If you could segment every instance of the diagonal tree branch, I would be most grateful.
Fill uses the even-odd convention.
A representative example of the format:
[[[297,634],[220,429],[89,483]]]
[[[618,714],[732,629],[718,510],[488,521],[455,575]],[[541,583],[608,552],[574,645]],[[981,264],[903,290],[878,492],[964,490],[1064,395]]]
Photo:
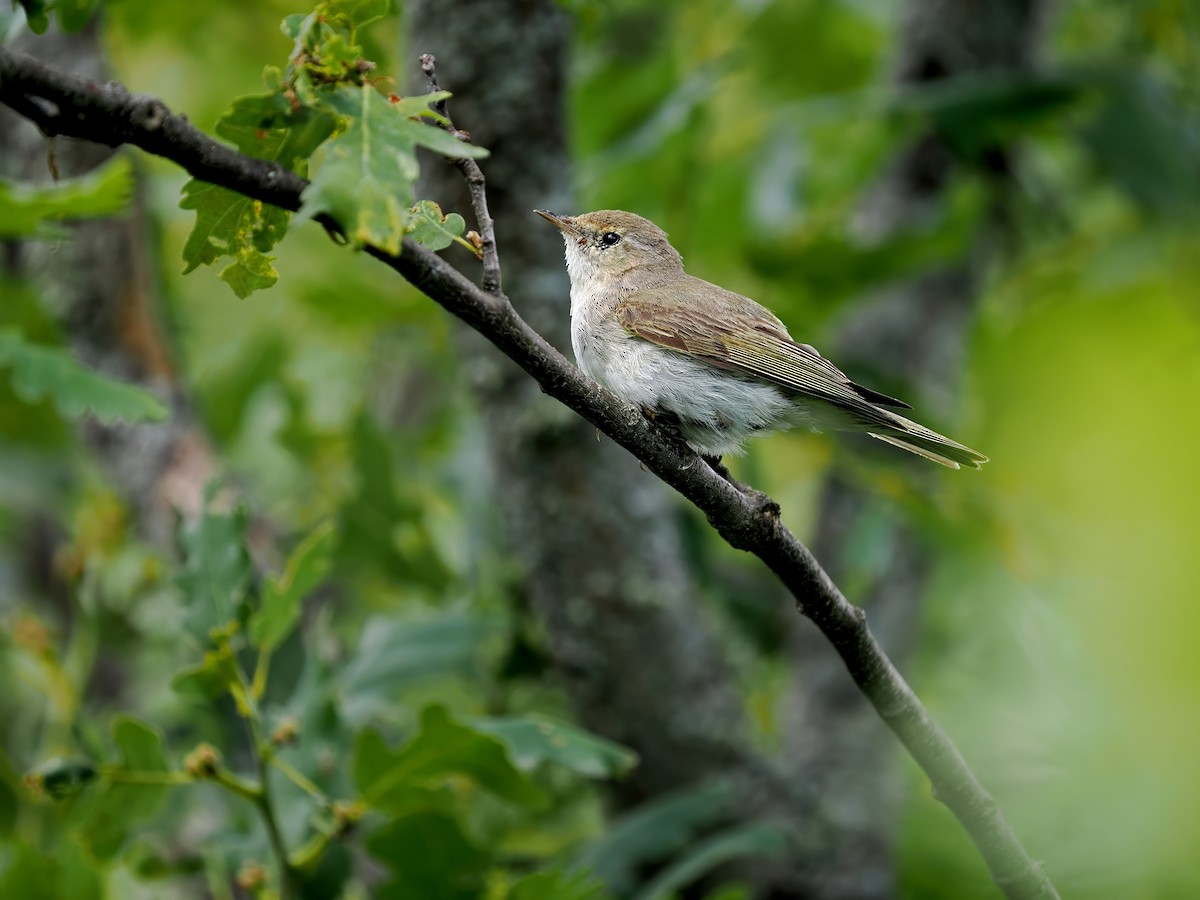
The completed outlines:
[[[425,247],[406,239],[398,256],[368,245],[365,251],[399,273],[425,294],[485,336],[538,382],[544,391],[571,408],[639,458],[654,473],[698,507],[728,544],[758,556],[794,595],[799,611],[813,621],[836,649],[859,688],[928,776],[936,795],[962,823],[986,861],[998,886],[1011,898],[1047,898],[1059,896],[1039,864],[1028,855],[995,802],[879,646],[866,623],[865,613],[846,599],[805,546],[779,521],[778,506],[763,495],[739,491],[675,439],[586,377],[524,321],[502,293],[482,290]],[[249,158],[214,141],[153,97],[132,95],[117,83],[102,85],[46,67],[35,59],[0,48],[0,101],[32,119],[48,136],[63,135],[116,146],[126,142],[177,163],[192,175],[288,210],[298,210],[307,181],[277,165]],[[325,216],[316,218],[329,230],[339,231],[338,223]]]

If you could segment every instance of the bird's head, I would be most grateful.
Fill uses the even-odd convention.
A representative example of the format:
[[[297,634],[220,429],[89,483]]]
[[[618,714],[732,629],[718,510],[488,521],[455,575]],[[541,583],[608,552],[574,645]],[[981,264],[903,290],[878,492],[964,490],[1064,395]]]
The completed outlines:
[[[565,243],[567,267],[573,284],[586,283],[597,278],[620,278],[627,273],[666,274],[683,272],[681,256],[670,244],[666,233],[652,222],[635,214],[618,210],[602,210],[574,216],[564,216],[537,209],[538,214],[562,231]]]

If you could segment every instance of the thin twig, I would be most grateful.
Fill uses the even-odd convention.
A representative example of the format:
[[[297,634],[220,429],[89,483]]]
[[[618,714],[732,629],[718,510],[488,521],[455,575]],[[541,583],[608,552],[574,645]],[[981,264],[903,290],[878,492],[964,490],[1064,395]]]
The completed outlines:
[[[500,265],[493,220],[488,209],[486,191],[486,180],[480,167],[474,159],[464,158],[452,158],[451,163],[457,167],[463,175],[468,187],[481,241],[482,259],[482,276],[481,283],[484,290],[492,294],[500,294],[502,290]],[[436,59],[432,54],[426,53],[420,56],[419,61],[431,92],[441,91],[436,74]],[[442,127],[457,138],[466,141],[470,135],[456,128],[449,115],[445,99],[436,102],[433,108],[444,120]]]
[[[865,613],[847,600],[804,545],[779,521],[777,505],[761,494],[745,494],[680,447],[677,441],[585,376],[526,323],[502,294],[482,290],[427,248],[406,239],[398,256],[368,245],[366,251],[402,275],[426,295],[477,330],[536,379],[544,391],[565,404],[637,456],[652,471],[703,511],[719,534],[734,547],[756,554],[790,590],[800,611],[811,619],[840,654],[856,684],[930,779],[936,796],[960,820],[988,865],[995,882],[1009,898],[1053,898],[1059,896],[1038,862],[1028,855],[990,795],[890,661],[867,626]],[[120,86],[104,86],[49,68],[34,59],[0,48],[0,101],[19,109],[39,96],[58,106],[52,132],[114,145],[126,142],[170,159],[196,177],[286,209],[298,210],[305,181],[290,171],[239,154],[213,141],[153,98],[133,98]],[[324,215],[317,220],[328,229],[339,230],[339,224]]]
[[[275,812],[268,763],[264,756],[265,751],[262,745],[255,745],[254,755],[261,786],[261,794],[257,801],[257,805],[264,823],[272,850],[277,860],[280,873],[280,900],[288,900],[296,895],[295,873]],[[256,742],[261,739],[256,724],[247,718],[252,741]]]
[[[229,687],[239,713],[245,723],[259,780],[257,796],[251,798],[258,809],[264,825],[272,851],[277,861],[280,879],[280,900],[290,900],[298,895],[296,873],[292,866],[289,853],[278,822],[273,800],[269,765],[276,748],[266,740],[262,727],[262,717],[250,683],[242,669],[241,664],[235,661],[234,668],[236,679]]]

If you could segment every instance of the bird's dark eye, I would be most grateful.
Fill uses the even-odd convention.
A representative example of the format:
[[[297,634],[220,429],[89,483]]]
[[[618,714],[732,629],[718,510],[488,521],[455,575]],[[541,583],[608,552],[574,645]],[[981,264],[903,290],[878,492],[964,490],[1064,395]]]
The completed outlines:
[[[606,247],[610,247],[615,245],[621,241],[621,235],[615,232],[607,232],[601,236],[600,241],[601,244]]]

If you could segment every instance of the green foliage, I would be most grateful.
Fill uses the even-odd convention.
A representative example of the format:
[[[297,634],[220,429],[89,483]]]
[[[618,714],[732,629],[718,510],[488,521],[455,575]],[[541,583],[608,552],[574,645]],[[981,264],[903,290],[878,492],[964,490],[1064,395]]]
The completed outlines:
[[[510,802],[535,807],[543,802],[543,794],[511,762],[504,744],[480,731],[453,720],[442,706],[429,706],[422,712],[420,730],[413,740],[397,751],[389,751],[377,733],[371,730],[364,731],[356,746],[353,765],[354,779],[364,799],[372,806],[385,809],[407,807],[411,801],[411,791],[443,782],[450,774],[466,776],[482,787]]]
[[[637,871],[643,866],[663,859],[694,844],[703,831],[729,815],[730,785],[716,783],[690,788],[665,797],[657,798],[616,821],[606,833],[583,849],[577,858],[579,864],[596,872],[613,891],[620,895],[628,894],[637,882]]]
[[[56,852],[43,851],[26,844],[21,844],[14,847],[0,859],[0,896],[28,898],[39,900],[102,900],[106,895],[102,878],[80,847],[68,846]]]
[[[355,838],[394,871],[377,895],[480,898],[492,883],[513,885],[509,896],[572,899],[600,896],[595,880],[580,872],[509,873],[502,842],[480,842],[481,811],[503,806],[508,824],[489,828],[527,829],[563,798],[540,782],[548,770],[568,779],[609,777],[626,771],[634,759],[628,750],[543,716],[473,720],[452,714],[443,703],[406,700],[425,685],[449,679],[481,681],[481,645],[504,635],[502,623],[481,614],[447,610],[434,615],[367,619],[354,651],[330,666],[314,653],[323,636],[319,618],[309,629],[299,626],[301,602],[335,575],[338,530],[332,521],[317,526],[298,542],[278,576],[267,578],[261,589],[247,549],[248,517],[239,505],[226,512],[224,495],[214,485],[206,492],[204,513],[178,531],[183,558],[175,577],[188,629],[203,649],[186,658],[172,632],[173,690],[191,713],[172,728],[173,739],[193,748],[176,768],[159,729],[125,713],[112,720],[110,745],[99,738],[75,741],[82,755],[49,758],[29,772],[25,782],[60,805],[64,839],[79,843],[93,862],[79,876],[95,877],[109,867],[124,866],[142,878],[180,878],[204,868],[218,882],[261,862],[268,850],[261,831],[235,809],[241,803],[278,823],[290,848],[287,859],[307,892],[337,897],[354,875],[344,842]],[[173,857],[150,839],[182,806],[166,802],[173,791],[194,792],[201,781],[222,789],[228,798],[217,806],[239,838],[207,861]],[[195,715],[219,716],[220,710],[244,720],[259,767],[254,775],[240,773],[217,746],[202,739]],[[417,722],[396,744],[385,736],[386,720],[410,704]],[[276,675],[287,670],[289,649],[303,651],[303,673],[281,690]],[[15,856],[16,866],[0,872],[10,885],[26,885],[29,870]],[[273,792],[266,794],[260,772],[273,769]],[[54,884],[75,883],[58,870]],[[268,868],[267,882],[278,885],[278,875]]]
[[[478,719],[472,723],[474,728],[497,738],[506,744],[515,764],[524,770],[531,770],[545,763],[554,763],[580,775],[592,778],[611,778],[623,776],[637,763],[636,754],[617,744],[598,738],[571,725],[542,715],[531,715],[526,717],[502,719]]]
[[[636,895],[639,900],[658,900],[674,896],[682,889],[723,864],[736,859],[774,857],[782,856],[787,848],[787,838],[781,826],[764,823],[757,823],[734,827],[711,836],[691,847],[688,852],[662,871]]]
[[[490,860],[488,852],[470,843],[453,817],[434,812],[420,812],[398,818],[374,833],[367,843],[370,852],[392,870],[392,878],[381,887],[377,895],[382,898],[400,898],[420,897],[432,900],[473,900],[483,895],[486,874]]]
[[[971,163],[979,163],[984,152],[1055,124],[1086,96],[1086,79],[1061,74],[1031,75],[1008,73],[990,73],[963,77],[903,91],[893,100],[893,109],[905,113],[917,113],[928,117],[931,124],[953,150]]]
[[[261,608],[252,616],[249,625],[250,638],[261,648],[275,647],[291,630],[300,616],[301,601],[324,579],[331,565],[333,551],[337,536],[333,523],[328,522],[313,531],[293,552],[282,575],[269,580],[264,589]]]
[[[96,768],[90,761],[55,757],[46,760],[26,774],[26,782],[36,791],[55,799],[62,799],[75,796],[97,777]]]
[[[171,769],[164,750],[162,736],[158,731],[128,715],[122,715],[115,720],[112,727],[113,739],[119,753],[121,769],[133,773],[167,773]],[[152,816],[164,803],[169,792],[168,786],[147,784],[120,785],[121,807],[124,813],[131,818],[140,818]]]
[[[1116,70],[1102,73],[1098,80],[1103,94],[1099,112],[1082,128],[1081,137],[1103,171],[1145,208],[1155,215],[1176,217],[1195,213],[1200,203],[1200,168],[1196,164],[1198,139],[1195,119],[1179,104],[1169,87],[1147,72]]]
[[[37,34],[43,34],[48,27],[51,13],[55,14],[62,29],[68,32],[78,31],[90,20],[98,5],[98,0],[13,0],[14,4],[23,6],[30,29]]]
[[[575,871],[552,869],[531,874],[513,885],[507,896],[510,900],[604,900],[609,896],[602,882],[586,871]]]
[[[205,652],[200,663],[183,669],[176,673],[171,681],[171,688],[182,697],[203,702],[210,702],[218,699],[225,695],[237,684],[238,678],[237,664],[232,650],[226,642],[216,648]]]
[[[415,183],[420,170],[414,148],[421,146],[452,157],[482,157],[487,151],[461,141],[428,120],[439,120],[430,105],[450,95],[444,92],[421,97],[384,97],[367,77],[375,68],[356,41],[358,29],[386,14],[386,0],[328,0],[309,15],[291,15],[283,21],[282,30],[294,43],[287,68],[266,71],[271,93],[239,98],[218,121],[216,132],[250,157],[271,160],[304,176],[315,153],[320,162],[304,195],[301,213],[306,217],[328,215],[354,246],[370,244],[395,254],[405,233],[440,250],[462,233],[463,221],[456,213],[443,219],[435,204],[415,206]],[[185,272],[232,257],[219,274],[240,298],[273,285],[279,277],[268,254],[286,234],[290,213],[194,178],[185,185],[181,207],[197,211],[197,221],[184,247]]]
[[[193,178],[184,185],[181,207],[197,211],[197,221],[182,250],[186,273],[203,264],[211,265],[226,256],[235,259],[219,273],[239,297],[247,297],[252,291],[272,286],[278,277],[268,253],[285,235],[290,216],[289,212],[208,183]],[[280,92],[238,98],[218,122],[216,131],[246,155],[275,162],[302,175],[306,171],[308,158],[334,130],[336,120],[328,113],[303,107],[294,108]]]
[[[212,507],[213,492],[211,488],[206,497],[209,507],[198,521],[181,529],[180,539],[186,557],[177,580],[186,602],[188,611],[186,627],[200,643],[219,641],[220,632],[226,632],[242,618],[242,609],[251,583],[252,565],[243,541],[247,520],[246,512],[240,507],[230,514],[215,512]]]
[[[86,369],[67,351],[30,343],[14,330],[0,330],[0,366],[10,369],[12,384],[17,397],[29,404],[47,397],[53,401],[62,415],[71,418],[92,415],[104,422],[123,420],[131,422],[161,420],[167,416],[167,407],[156,397],[143,389],[99,375]]]
[[[84,176],[61,181],[45,187],[21,186],[0,179],[0,238],[60,239],[69,233],[57,224],[63,220],[86,219],[115,215],[126,208],[133,192],[133,171],[128,156],[121,154]]]
[[[420,170],[414,150],[419,145],[449,155],[479,157],[483,151],[460,142],[444,131],[413,120],[412,116],[429,115],[431,104],[449,95],[444,93],[403,99],[391,104],[369,85],[354,88],[344,87],[328,96],[328,104],[344,116],[349,125],[324,147],[325,157],[305,194],[303,212],[309,215],[330,214],[354,245],[372,244],[394,254],[399,252],[401,238],[413,229],[418,217],[410,208],[415,201],[414,186]],[[430,233],[428,214],[422,216],[422,233]],[[439,242],[446,228],[431,230]]]
[[[527,627],[520,566],[492,549],[502,528],[446,317],[358,255],[333,256],[321,229],[290,227],[292,215],[195,181],[183,188],[192,234],[160,201],[178,189],[178,174],[145,162],[148,238],[170,257],[183,245],[188,278],[151,258],[180,348],[178,367],[228,485],[163,551],[138,540],[139,511],[159,498],[116,501],[94,456],[57,412],[132,421],[164,415],[163,405],[88,373],[62,348],[54,294],[5,279],[0,353],[13,376],[0,385],[0,717],[0,897],[231,896],[235,874],[251,861],[266,866],[268,896],[281,887],[259,800],[263,764],[277,823],[305,897],[438,896],[525,900],[696,895],[733,900],[753,893],[714,877],[729,860],[744,871],[785,846],[780,830],[740,818],[727,786],[705,785],[611,814],[607,783],[637,770],[634,753],[572,725],[565,693],[537,629]],[[997,461],[987,478],[917,484],[838,445],[836,473],[877,499],[847,532],[843,588],[860,595],[894,552],[890,523],[906,520],[940,560],[911,676],[1065,893],[1094,899],[1198,895],[1195,736],[1183,711],[1196,705],[1196,477],[1185,460],[1200,437],[1187,412],[1200,388],[1195,310],[1198,93],[1193,28],[1178,2],[1064,4],[1036,72],[882,89],[900,29],[893,4],[807,0],[578,3],[570,119],[582,208],[630,207],[665,225],[692,271],[771,304],[802,338],[835,356],[837,330],[862,301],[887,305],[896,282],[986,268],[987,299],[968,332],[962,384],[931,399]],[[401,23],[380,1],[330,3],[283,20],[283,5],[174,5],[131,0],[106,6],[105,39],[125,83],[157,94],[243,152],[310,177],[353,241],[461,243],[466,223],[415,192],[416,146],[454,157],[480,152],[440,130],[428,98],[391,98],[414,61],[396,56]],[[707,609],[734,645],[756,742],[786,746],[787,631],[753,571],[689,520],[688,551]],[[921,780],[910,777],[898,840],[900,896],[953,899],[989,891],[983,864]],[[0,232],[49,253],[73,220],[120,213],[129,200],[130,166],[122,156],[89,177],[42,188],[0,185]],[[782,498],[786,521],[812,535],[830,445],[797,433],[760,443],[741,464],[751,482]],[[866,197],[927,130],[940,135],[950,169],[946,191],[883,237],[862,226]],[[37,25],[92,4],[21,2]],[[195,269],[210,264],[239,296],[273,285],[262,302],[242,303]],[[764,596],[754,635],[736,604]],[[1129,597],[1154,597],[1154,615],[1130,615]],[[16,371],[33,366],[33,387],[19,393]]]
[[[478,660],[484,641],[500,632],[500,624],[480,616],[449,612],[426,619],[369,619],[365,625],[354,655],[343,669],[332,679],[330,687],[338,698],[342,714],[351,722],[365,722],[393,704],[396,691],[413,687],[448,673],[471,675],[478,672]]]
[[[465,222],[462,216],[456,213],[443,214],[438,204],[428,200],[421,200],[411,210],[413,217],[408,231],[414,239],[435,251],[445,249],[461,237],[465,228]]]

